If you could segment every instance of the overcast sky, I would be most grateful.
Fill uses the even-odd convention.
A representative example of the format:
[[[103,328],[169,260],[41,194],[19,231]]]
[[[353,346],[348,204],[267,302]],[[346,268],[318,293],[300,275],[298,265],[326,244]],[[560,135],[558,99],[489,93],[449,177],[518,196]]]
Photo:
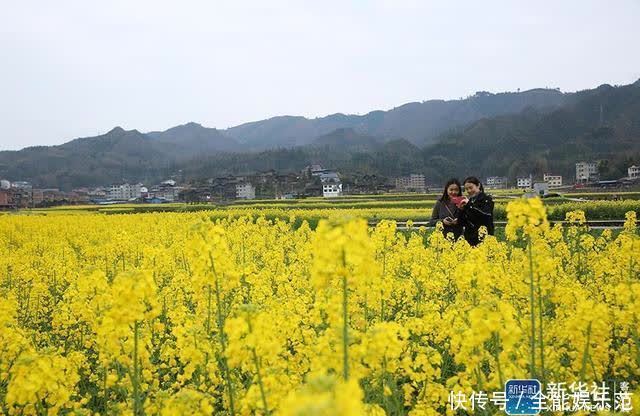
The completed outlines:
[[[640,0],[585,1],[477,1],[330,0],[316,1],[194,1],[0,0],[0,150],[62,143],[74,138],[102,134],[116,126],[143,131],[161,130],[191,121],[218,129],[278,115],[324,116],[335,112],[362,114],[378,109],[389,109],[407,102],[437,98],[456,99],[484,90],[495,92],[542,87],[558,87],[567,92],[589,88],[605,83],[628,84],[640,77],[640,54],[634,51],[640,38]]]

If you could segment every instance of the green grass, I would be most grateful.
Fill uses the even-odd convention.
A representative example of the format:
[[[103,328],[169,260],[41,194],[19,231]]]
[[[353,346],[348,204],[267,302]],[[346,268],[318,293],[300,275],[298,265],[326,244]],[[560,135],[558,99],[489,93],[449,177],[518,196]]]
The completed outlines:
[[[563,194],[563,196],[570,198],[579,198],[593,200],[611,200],[614,196],[624,200],[640,200],[640,192],[635,191],[623,192],[619,192],[610,191],[606,192],[575,192]]]

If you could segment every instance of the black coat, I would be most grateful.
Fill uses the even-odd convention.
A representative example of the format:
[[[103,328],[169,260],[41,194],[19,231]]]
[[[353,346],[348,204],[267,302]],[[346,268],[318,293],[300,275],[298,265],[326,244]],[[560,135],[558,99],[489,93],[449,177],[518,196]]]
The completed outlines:
[[[481,226],[485,226],[489,235],[494,235],[494,226],[493,217],[494,203],[491,197],[483,192],[469,199],[469,202],[461,209],[461,218],[464,229],[464,237],[470,244],[476,246],[479,242],[479,230]]]

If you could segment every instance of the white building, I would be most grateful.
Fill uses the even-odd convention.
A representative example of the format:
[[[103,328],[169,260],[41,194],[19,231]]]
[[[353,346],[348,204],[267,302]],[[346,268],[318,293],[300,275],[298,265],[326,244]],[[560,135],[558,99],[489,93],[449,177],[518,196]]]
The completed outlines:
[[[19,189],[29,191],[33,188],[30,182],[24,181],[15,181],[10,183],[11,187],[15,189]]]
[[[172,186],[154,186],[147,194],[147,198],[155,198],[161,200],[165,202],[173,202],[178,200],[180,191],[182,190],[182,187]]]
[[[241,199],[255,199],[255,188],[251,183],[245,182],[240,183],[236,184],[236,198]]]
[[[113,200],[123,200],[123,192],[124,184],[120,185],[115,184],[109,186],[106,191],[107,197],[108,199]]]
[[[140,198],[142,194],[141,190],[144,186],[140,183],[136,184],[130,184],[126,183],[124,184],[112,185],[108,188],[107,193],[108,199],[112,200],[123,201],[129,200],[131,199]]]
[[[633,179],[640,178],[640,166],[632,165],[634,166],[629,167],[628,170],[628,177]]]
[[[342,195],[342,185],[340,177],[336,171],[325,170],[317,175],[320,179],[322,184],[323,194],[324,197],[337,197]]]
[[[338,197],[342,195],[342,184],[340,183],[326,183],[322,185],[323,187],[323,197]]]
[[[100,187],[99,188],[95,188],[91,190],[89,190],[88,195],[88,197],[92,200],[102,200],[107,199],[109,194],[108,189],[104,190],[106,189]]]
[[[486,179],[486,180],[485,184],[488,189],[506,189],[507,187],[507,177],[491,176]]]
[[[517,188],[528,189],[530,189],[532,185],[532,177],[530,176],[528,177],[518,177],[517,180]]]
[[[547,194],[549,189],[549,184],[546,182],[537,182],[533,184],[533,190],[536,195],[543,196]]]
[[[560,175],[554,175],[545,173],[543,176],[543,181],[548,184],[550,188],[559,187],[563,186],[562,185],[562,176]]]
[[[576,183],[583,183],[597,181],[598,179],[597,162],[577,162],[576,165]]]
[[[10,188],[11,186],[11,185],[10,181],[2,179],[1,181],[0,179],[0,189],[4,189],[5,190]]]
[[[411,174],[408,176],[395,178],[395,183],[397,190],[409,191],[420,192],[425,193],[427,188],[425,176],[422,174]]]
[[[138,183],[136,184],[131,184],[129,187],[129,197],[128,199],[140,198],[142,195],[143,184],[142,183]]]

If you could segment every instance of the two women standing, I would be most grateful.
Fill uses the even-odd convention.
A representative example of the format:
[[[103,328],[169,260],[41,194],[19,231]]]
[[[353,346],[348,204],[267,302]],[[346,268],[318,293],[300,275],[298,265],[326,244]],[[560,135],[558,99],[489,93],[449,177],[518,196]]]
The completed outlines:
[[[462,196],[462,187],[457,179],[450,179],[445,186],[443,196],[437,201],[432,213],[431,226],[439,221],[443,222],[445,236],[451,232],[455,240],[462,234],[470,245],[475,246],[480,242],[479,231],[482,226],[486,227],[488,235],[494,235],[493,215],[494,203],[491,197],[485,193],[481,182],[475,177],[468,177],[464,180],[463,185],[468,197]]]

